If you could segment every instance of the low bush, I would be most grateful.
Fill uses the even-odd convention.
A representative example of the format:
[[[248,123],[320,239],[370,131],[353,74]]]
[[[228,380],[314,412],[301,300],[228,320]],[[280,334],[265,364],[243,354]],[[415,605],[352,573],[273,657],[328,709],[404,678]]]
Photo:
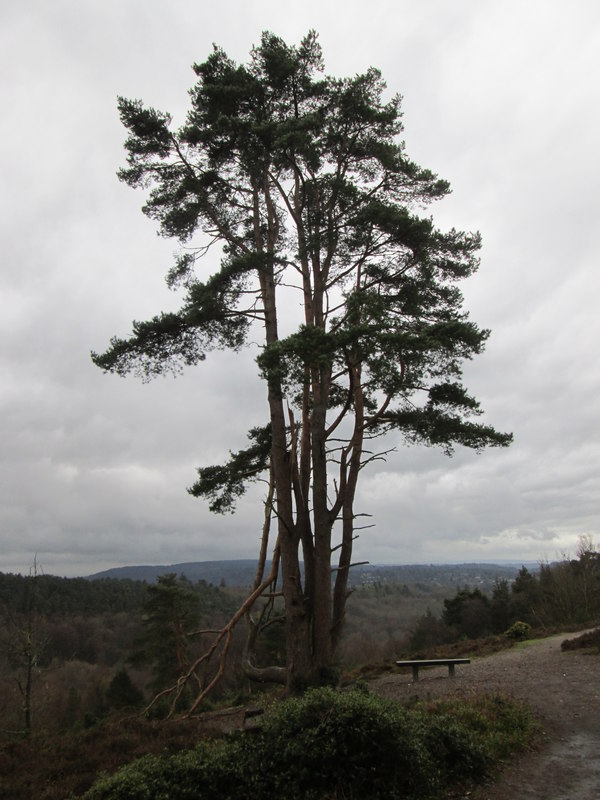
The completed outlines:
[[[437,765],[426,739],[426,729],[419,716],[397,705],[366,693],[353,691],[337,693],[329,689],[321,689],[284,703],[266,718],[262,734],[256,745],[257,766],[262,765],[261,781],[267,793],[287,800],[318,799],[327,796],[352,798],[427,797],[435,789],[438,777]]]
[[[581,649],[588,649],[592,652],[600,653],[600,628],[596,628],[595,630],[586,632],[576,638],[564,640],[561,644],[561,650],[565,651]]]
[[[288,800],[318,800],[334,798],[369,800],[399,799],[412,800],[441,797],[452,785],[475,782],[487,773],[495,757],[507,755],[520,743],[514,727],[521,729],[520,739],[526,741],[530,727],[525,711],[515,711],[511,702],[492,698],[474,703],[418,704],[410,708],[362,691],[337,692],[327,687],[307,692],[303,697],[290,699],[265,714],[262,730],[254,735],[234,734],[225,739],[204,743],[195,749],[174,755],[144,757],[110,777],[103,778],[83,797],[87,800],[198,800],[218,797],[224,800],[242,800],[249,797],[284,797]]]
[[[238,743],[216,741],[175,755],[147,756],[129,765],[110,777],[102,779],[83,797],[95,800],[200,800],[204,798],[243,798],[245,782],[242,772],[243,760],[236,757]]]
[[[495,694],[474,696],[469,702],[458,702],[454,700],[442,700],[430,705],[430,712],[441,717],[456,721],[462,728],[467,730],[475,737],[485,753],[489,763],[497,762],[515,753],[525,750],[538,733],[539,725],[526,705],[518,701]]]
[[[530,636],[531,630],[531,625],[522,621],[516,621],[509,629],[505,631],[504,635],[509,638],[518,641],[526,640]]]

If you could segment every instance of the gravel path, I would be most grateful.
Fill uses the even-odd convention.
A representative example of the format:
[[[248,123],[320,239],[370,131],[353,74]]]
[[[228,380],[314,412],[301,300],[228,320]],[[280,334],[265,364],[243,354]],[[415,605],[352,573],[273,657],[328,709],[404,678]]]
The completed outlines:
[[[421,671],[419,683],[412,684],[410,670],[382,677],[373,682],[373,689],[387,697],[404,698],[415,696],[433,698],[450,695],[465,697],[481,692],[492,693],[499,692],[525,701],[534,709],[543,727],[543,740],[540,748],[515,760],[502,771],[496,782],[469,795],[469,800],[600,800],[600,657],[580,651],[561,652],[560,645],[565,638],[573,638],[576,634],[562,634],[473,661],[470,665],[456,666],[456,677],[449,680],[447,667]]]

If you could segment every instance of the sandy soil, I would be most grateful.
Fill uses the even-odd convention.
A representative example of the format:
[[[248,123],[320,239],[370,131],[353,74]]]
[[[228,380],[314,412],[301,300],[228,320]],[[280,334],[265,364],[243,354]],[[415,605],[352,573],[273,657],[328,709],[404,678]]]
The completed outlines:
[[[543,727],[542,742],[536,750],[514,760],[504,768],[494,782],[467,796],[472,800],[600,800],[600,656],[579,651],[561,652],[560,645],[565,638],[573,638],[574,634],[562,634],[474,661],[470,665],[456,666],[456,678],[449,679],[447,667],[421,671],[419,683],[412,683],[410,670],[382,677],[373,682],[373,689],[388,697],[407,698],[414,696],[429,698],[451,695],[466,697],[474,693],[498,692],[524,700],[534,709]]]

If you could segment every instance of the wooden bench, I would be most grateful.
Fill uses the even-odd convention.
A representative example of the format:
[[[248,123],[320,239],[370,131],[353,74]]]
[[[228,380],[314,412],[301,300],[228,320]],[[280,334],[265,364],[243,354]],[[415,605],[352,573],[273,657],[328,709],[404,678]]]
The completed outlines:
[[[400,667],[412,667],[413,681],[415,682],[419,680],[418,672],[420,667],[437,666],[448,666],[449,676],[455,677],[455,664],[469,664],[471,659],[465,658],[450,658],[446,659],[434,659],[412,660],[406,660],[396,661],[396,665]]]

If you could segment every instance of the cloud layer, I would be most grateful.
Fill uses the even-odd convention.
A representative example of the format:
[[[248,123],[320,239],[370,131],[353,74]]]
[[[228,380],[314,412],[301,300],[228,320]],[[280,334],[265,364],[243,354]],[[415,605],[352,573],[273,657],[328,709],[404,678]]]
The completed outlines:
[[[101,374],[89,360],[90,349],[103,350],[112,335],[127,334],[132,323],[179,304],[163,283],[176,245],[157,237],[152,224],[139,213],[144,197],[119,183],[114,174],[124,159],[115,96],[139,97],[182,121],[194,77],[189,65],[206,57],[214,41],[241,62],[264,28],[297,42],[311,26],[319,30],[329,74],[348,75],[378,65],[392,90],[404,94],[406,146],[410,156],[452,182],[454,193],[434,210],[439,225],[483,232],[482,270],[463,287],[472,318],[494,331],[485,354],[466,367],[466,383],[487,410],[486,421],[516,434],[509,451],[459,452],[454,458],[390,441],[398,450],[364,476],[360,506],[376,524],[357,541],[357,558],[385,562],[552,558],[576,547],[578,535],[600,531],[599,338],[597,243],[599,151],[598,69],[600,6],[589,0],[568,7],[554,0],[527,3],[401,2],[346,3],[341,16],[338,3],[223,2],[217,6],[183,0],[166,9],[159,1],[110,0],[100,4],[37,0],[1,11],[0,62],[4,79],[0,173],[2,211],[0,402],[1,406],[0,571],[26,571],[36,553],[45,571],[75,576],[126,563],[162,563],[255,556],[261,516],[261,486],[248,493],[235,517],[216,518],[185,492],[198,465],[216,462],[244,443],[246,429],[265,420],[264,388],[256,378],[252,347],[241,358],[217,352],[191,374],[146,385]]]

